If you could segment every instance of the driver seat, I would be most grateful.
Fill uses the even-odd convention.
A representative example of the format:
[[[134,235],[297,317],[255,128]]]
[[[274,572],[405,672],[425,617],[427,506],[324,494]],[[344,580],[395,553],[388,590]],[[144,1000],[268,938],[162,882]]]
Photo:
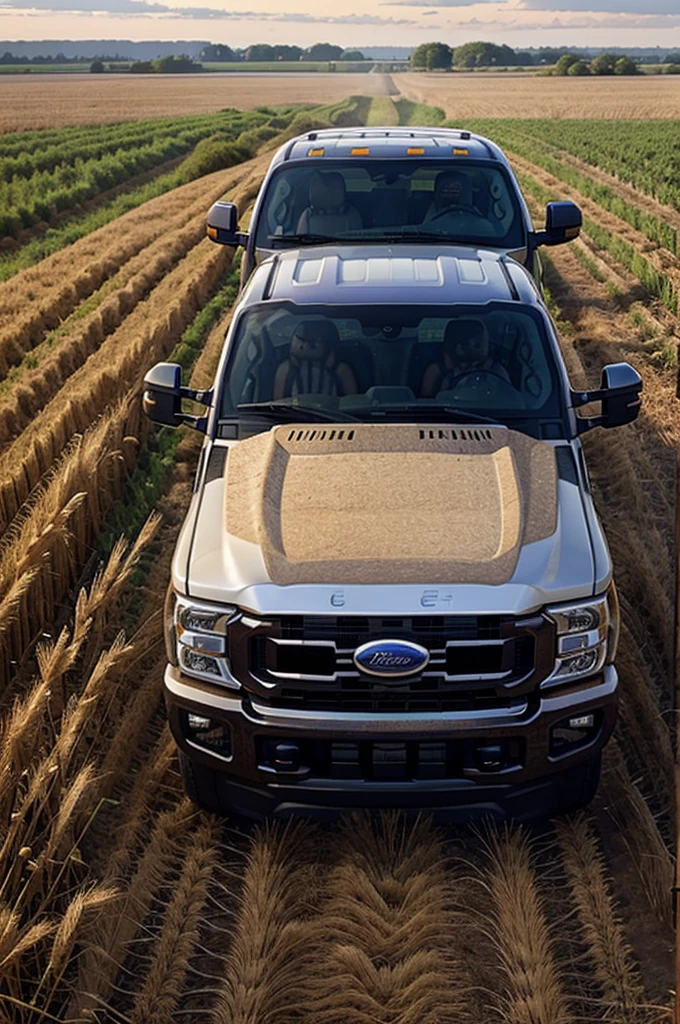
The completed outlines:
[[[490,372],[510,383],[510,377],[503,364],[494,358],[486,326],[483,321],[476,318],[469,317],[448,321],[438,360],[429,364],[424,371],[419,393],[423,398],[434,398],[439,392],[452,390],[457,380],[466,374]]]

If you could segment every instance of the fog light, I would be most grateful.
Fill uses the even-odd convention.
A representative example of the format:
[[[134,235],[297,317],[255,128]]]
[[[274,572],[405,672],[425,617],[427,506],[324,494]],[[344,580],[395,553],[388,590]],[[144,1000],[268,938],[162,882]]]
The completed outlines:
[[[568,720],[568,725],[570,729],[592,729],[595,724],[595,717],[593,713],[573,717]]]
[[[502,770],[505,765],[505,752],[502,744],[498,743],[496,744],[478,744],[475,748],[475,760],[477,769],[482,772],[497,772]]]
[[[223,757],[230,757],[232,750],[230,727],[226,724],[199,714],[188,712],[185,720],[186,726],[185,730],[187,739],[191,744],[218,754]]]
[[[192,713],[188,713],[187,719],[189,728],[193,731],[200,731],[210,729],[212,725],[212,719]]]
[[[559,755],[574,751],[592,742],[599,732],[601,717],[599,713],[589,713],[580,715],[572,716],[557,723],[550,731],[550,755]]]

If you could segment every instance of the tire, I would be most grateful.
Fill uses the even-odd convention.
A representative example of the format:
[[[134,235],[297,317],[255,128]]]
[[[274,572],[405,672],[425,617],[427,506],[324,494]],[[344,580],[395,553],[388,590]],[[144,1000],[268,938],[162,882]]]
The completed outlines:
[[[598,787],[600,776],[602,754],[600,752],[589,760],[562,773],[556,781],[553,814],[558,815],[565,815],[585,807],[593,800]]]
[[[216,772],[194,761],[183,752],[178,750],[179,769],[186,794],[195,804],[208,811],[220,813],[225,813],[218,791]]]

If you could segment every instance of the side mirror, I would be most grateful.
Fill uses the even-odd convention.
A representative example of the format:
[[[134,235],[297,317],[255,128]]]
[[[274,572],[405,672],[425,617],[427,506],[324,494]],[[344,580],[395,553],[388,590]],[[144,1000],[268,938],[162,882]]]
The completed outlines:
[[[578,419],[578,432],[582,433],[596,426],[611,428],[631,422],[637,417],[641,406],[641,399],[640,395],[643,385],[640,375],[627,363],[619,363],[606,365],[602,371],[600,390],[588,392],[572,392],[572,400],[575,407],[598,401],[602,402],[602,415],[594,417],[586,417]]]
[[[248,239],[248,234],[238,230],[238,213],[237,208],[233,203],[218,201],[210,209],[207,219],[207,235],[213,241],[219,244],[238,246],[246,246]]]
[[[157,363],[144,377],[143,408],[145,413],[153,422],[174,427],[185,424],[203,432],[207,429],[207,416],[195,416],[182,412],[182,402],[186,399],[205,405],[210,405],[212,398],[212,391],[199,391],[181,386],[181,367],[177,363]]]
[[[558,245],[572,240],[579,235],[582,224],[582,214],[580,208],[570,201],[559,201],[546,204],[546,225],[544,231],[536,232],[533,240],[535,245]]]

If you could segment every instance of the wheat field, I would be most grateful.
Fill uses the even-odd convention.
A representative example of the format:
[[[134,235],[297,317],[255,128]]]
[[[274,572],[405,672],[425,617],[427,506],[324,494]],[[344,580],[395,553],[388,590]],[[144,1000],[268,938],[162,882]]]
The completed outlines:
[[[385,91],[385,76],[378,74],[340,73],[290,73],[252,74],[237,72],[181,75],[153,75],[145,76],[118,74],[103,75],[69,74],[0,77],[0,132],[23,130],[78,124],[93,124],[212,112],[231,107],[248,110],[261,105],[313,104],[333,103],[352,94],[379,95]]]
[[[436,105],[444,109],[447,116],[460,124],[467,118],[526,118],[641,119],[656,118],[676,120],[680,118],[680,87],[676,76],[658,75],[623,78],[600,78],[595,81],[587,78],[547,77],[488,72],[446,74],[428,73],[410,73],[394,75],[394,80],[399,91],[410,100]]]
[[[198,1020],[219,1024],[511,1024],[659,1024],[670,1019],[674,936],[671,928],[673,761],[670,732],[673,595],[674,471],[680,436],[669,353],[677,338],[677,321],[625,267],[588,237],[551,251],[546,277],[572,383],[596,385],[603,363],[628,359],[644,376],[644,408],[637,422],[616,432],[596,431],[586,437],[591,483],[615,562],[623,612],[620,722],[606,754],[601,790],[589,811],[536,828],[488,825],[436,827],[424,817],[349,815],[336,824],[276,823],[249,829],[198,810],[183,793],[162,704],[162,611],[173,545],[191,496],[199,443],[197,435],[157,435],[140,413],[141,380],[148,366],[181,353],[196,388],[211,384],[237,287],[233,253],[203,239],[204,212],[216,198],[229,197],[246,217],[272,154],[266,150],[250,161],[199,178],[150,201],[0,284],[0,677],[0,1020],[21,1024],[56,1020],[73,1024],[170,1024]],[[640,246],[627,224],[592,206],[589,216]],[[220,298],[213,328],[190,341],[204,310]],[[545,170],[518,156],[526,178],[546,188]],[[383,93],[368,120],[398,116]]]

